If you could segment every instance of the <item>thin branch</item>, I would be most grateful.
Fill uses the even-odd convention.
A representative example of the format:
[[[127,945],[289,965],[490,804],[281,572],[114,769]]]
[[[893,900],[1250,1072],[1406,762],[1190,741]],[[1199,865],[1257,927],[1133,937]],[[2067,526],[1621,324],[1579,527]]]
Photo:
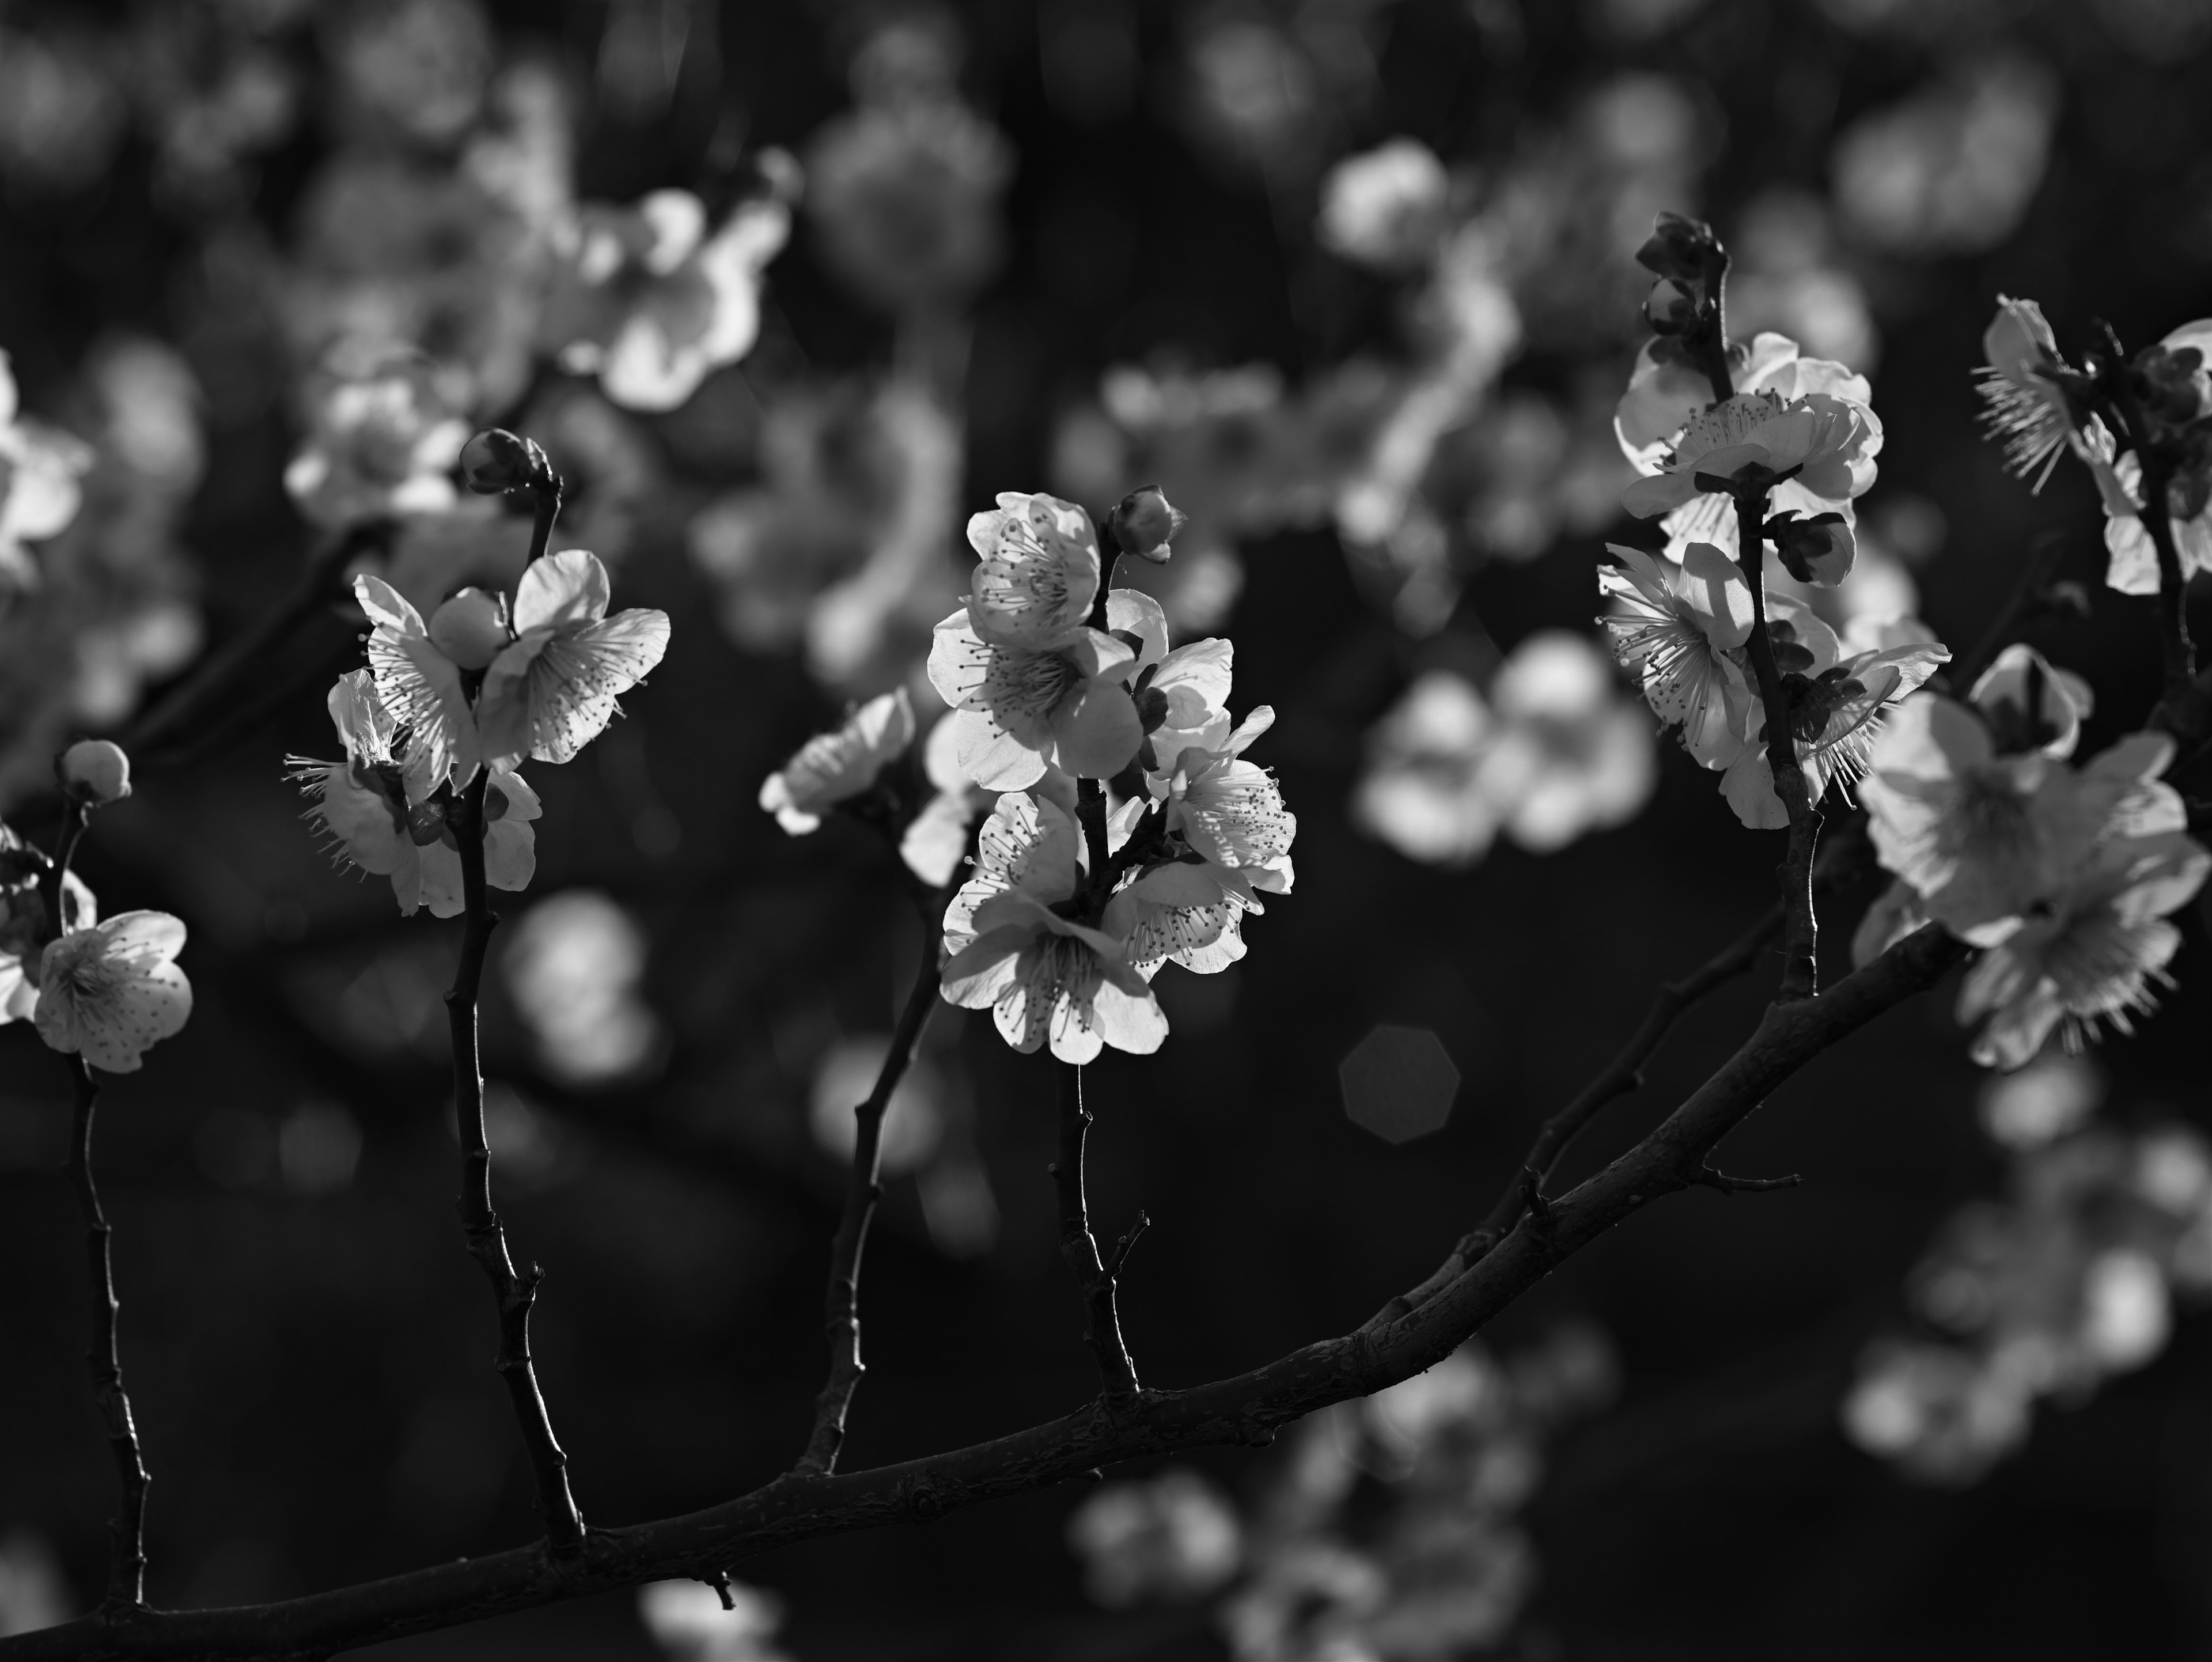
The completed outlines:
[[[1753,603],[1753,625],[1747,644],[1765,715],[1765,747],[1774,789],[1788,817],[1788,844],[1777,876],[1784,913],[1783,941],[1784,970],[1777,996],[1783,1002],[1813,997],[1818,992],[1817,919],[1812,892],[1813,861],[1822,818],[1813,801],[1798,756],[1789,700],[1767,630],[1763,557],[1766,494],[1763,492],[1738,494],[1739,558]]]
[[[1212,1446],[1267,1443],[1277,1428],[1322,1407],[1370,1394],[1435,1365],[1575,1251],[1662,1196],[1693,1186],[1714,1146],[1803,1065],[1905,999],[1931,986],[1966,950],[1933,925],[1918,931],[1816,999],[1770,1006],[1752,1036],[1654,1132],[1590,1180],[1551,1202],[1548,1229],[1519,1227],[1449,1287],[1398,1321],[1305,1346],[1255,1371],[1188,1390],[1146,1391],[1114,1415],[1091,1408],[988,1442],[887,1467],[828,1476],[787,1474],[749,1494],[692,1514],[592,1533],[561,1574],[550,1574],[543,1550],[526,1547],[275,1604],[224,1610],[96,1616],[0,1642],[0,1662],[94,1662],[95,1658],[168,1662],[218,1655],[240,1662],[288,1662],[658,1579],[705,1576],[775,1547],[884,1525],[933,1519],[985,1500],[1039,1490],[1123,1461]]]
[[[112,1542],[108,1583],[100,1607],[103,1611],[143,1608],[144,1519],[149,1482],[120,1368],[117,1328],[119,1305],[114,1285],[111,1247],[112,1231],[100,1204],[92,1171],[92,1136],[99,1085],[82,1056],[64,1057],[74,1087],[74,1113],[68,1170],[77,1193],[86,1237],[91,1331],[87,1356],[94,1401],[105,1425],[118,1481],[119,1507],[110,1525]]]
[[[585,1538],[585,1528],[568,1482],[567,1458],[553,1432],[529,1347],[529,1321],[542,1271],[534,1263],[518,1275],[491,1196],[490,1159],[485,1132],[477,1031],[477,1006],[483,965],[496,916],[489,908],[484,857],[484,800],[489,774],[482,770],[449,808],[448,821],[458,844],[463,880],[465,928],[453,987],[447,995],[453,1058],[456,1123],[462,1150],[462,1185],[458,1204],[469,1251],[482,1269],[494,1293],[500,1319],[501,1342],[495,1366],[507,1389],[537,1482],[539,1509],[556,1553],[572,1554]]]
[[[1613,1058],[1580,1093],[1544,1122],[1518,1172],[1479,1225],[1462,1237],[1441,1265],[1419,1285],[1387,1302],[1359,1330],[1367,1332],[1396,1321],[1448,1286],[1513,1229],[1528,1203],[1524,1173],[1547,1178],[1576,1136],[1609,1102],[1641,1087],[1643,1068],[1680,1015],[1713,990],[1747,971],[1782,927],[1778,906],[1706,963],[1680,979],[1661,983],[1639,1025]]]
[[[1083,1100],[1080,1066],[1055,1061],[1059,1142],[1057,1160],[1052,1168],[1058,1195],[1060,1252],[1074,1275],[1085,1300],[1087,1341],[1097,1361],[1108,1403],[1119,1406],[1137,1401],[1140,1386],[1119,1327],[1116,1302],[1116,1273],[1138,1231],[1133,1230],[1117,1250],[1113,1268],[1103,1262],[1089,1223],[1085,1190],[1085,1146],[1092,1114]]]
[[[864,1373],[858,1304],[859,1281],[868,1231],[882,1192],[879,1177],[881,1130],[888,1103],[910,1062],[921,1035],[939,1001],[939,946],[944,905],[925,904],[921,961],[871,1094],[855,1110],[856,1135],[842,1219],[834,1243],[823,1319],[831,1356],[828,1378],[817,1397],[809,1443],[794,1469],[800,1473],[833,1473],[842,1446],[850,1402]]]

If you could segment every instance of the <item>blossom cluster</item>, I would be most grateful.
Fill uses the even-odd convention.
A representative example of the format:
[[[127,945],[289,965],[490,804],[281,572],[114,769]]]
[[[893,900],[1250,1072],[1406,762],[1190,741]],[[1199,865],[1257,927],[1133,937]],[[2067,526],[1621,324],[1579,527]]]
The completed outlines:
[[[1535,1550],[1516,1516],[1541,1480],[1546,1443],[1571,1422],[1606,1405],[1613,1391],[1617,1363],[1601,1331],[1571,1323],[1504,1360],[1474,1341],[1426,1372],[1370,1397],[1312,1415],[1285,1436],[1286,1453],[1257,1502],[1241,1510],[1195,1471],[1172,1468],[1149,1480],[1109,1483],[1073,1513],[1066,1531],[1092,1598],[1111,1607],[1215,1598],[1214,1616],[1237,1662],[1315,1662],[1338,1658],[1403,1662],[1491,1651],[1510,1638],[1534,1583]]]
[[[335,762],[294,755],[288,764],[312,803],[307,817],[331,839],[336,858],[390,880],[403,916],[428,905],[434,916],[455,916],[464,906],[460,837],[481,837],[487,882],[501,889],[522,890],[533,876],[539,800],[519,772],[523,761],[568,762],[617,714],[617,700],[659,663],[670,635],[669,618],[659,610],[629,609],[608,616],[611,586],[603,563],[589,551],[568,550],[535,559],[522,574],[512,596],[466,587],[444,601],[428,620],[383,579],[365,573],[356,578],[355,597],[373,625],[368,642],[368,667],[340,677],[326,702],[345,757]],[[482,824],[454,824],[457,802],[482,776]]]
[[[1157,1050],[1169,1026],[1149,983],[1165,962],[1214,973],[1243,957],[1242,919],[1292,887],[1295,822],[1271,773],[1243,757],[1274,720],[1265,705],[1236,723],[1229,712],[1233,652],[1229,641],[1209,637],[1172,648],[1162,606],[1141,590],[1108,588],[1097,527],[1080,506],[1041,493],[1004,493],[967,528],[980,562],[963,606],[936,625],[929,682],[949,708],[924,746],[933,797],[899,815],[902,855],[919,876],[939,885],[953,875],[979,812],[973,874],[951,899],[944,920],[942,994],[957,1006],[990,1009],[1009,1044],[1084,1063],[1108,1045],[1139,1054]],[[856,709],[837,731],[815,738],[763,785],[760,801],[794,835],[812,830],[828,808],[884,799],[879,779],[915,729],[902,688]],[[1113,518],[1115,548],[1162,559],[1181,517],[1156,490],[1127,496]]]

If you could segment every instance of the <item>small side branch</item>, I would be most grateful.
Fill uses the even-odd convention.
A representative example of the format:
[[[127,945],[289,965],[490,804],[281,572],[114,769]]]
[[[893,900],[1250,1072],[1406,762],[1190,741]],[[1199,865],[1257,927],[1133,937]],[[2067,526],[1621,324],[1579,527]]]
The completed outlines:
[[[823,1319],[831,1357],[827,1379],[817,1397],[809,1443],[794,1469],[800,1473],[829,1473],[836,1470],[849,1406],[864,1372],[857,1292],[866,1239],[881,1191],[879,1175],[881,1129],[889,1101],[909,1065],[918,1041],[938,1003],[940,978],[938,953],[942,905],[927,908],[921,965],[894,1032],[890,1049],[870,1094],[856,1109],[856,1137],[840,1226],[834,1243]]]
[[[1774,788],[1788,817],[1788,845],[1778,877],[1783,914],[1783,973],[1776,998],[1784,1003],[1814,996],[1818,991],[1817,922],[1811,885],[1814,853],[1821,821],[1799,759],[1789,700],[1767,631],[1763,557],[1766,495],[1760,492],[1738,495],[1740,563],[1753,601],[1753,626],[1747,644],[1765,716],[1765,743]]]
[[[462,1184],[458,1204],[469,1251],[482,1269],[495,1296],[501,1335],[495,1366],[507,1390],[537,1481],[539,1509],[556,1553],[572,1553],[582,1544],[586,1531],[568,1482],[567,1457],[556,1439],[535,1373],[529,1340],[530,1317],[542,1273],[535,1263],[518,1274],[491,1197],[489,1153],[485,1133],[477,1032],[477,1008],[483,969],[496,916],[489,909],[484,858],[484,799],[489,776],[481,771],[456,801],[448,819],[458,842],[463,878],[465,929],[453,988],[447,995],[453,1057],[456,1123],[462,1150]]]
[[[1689,1179],[1692,1185],[1712,1188],[1725,1196],[1744,1193],[1765,1192],[1801,1186],[1804,1180],[1802,1174],[1790,1174],[1771,1178],[1748,1178],[1732,1176],[1709,1166],[1698,1167]]]
[[[1098,1367],[1108,1402],[1117,1404],[1135,1399],[1140,1387],[1121,1332],[1116,1307],[1116,1275],[1143,1225],[1142,1220],[1117,1246],[1111,1268],[1103,1260],[1088,1221],[1085,1187],[1085,1147],[1091,1115],[1083,1100],[1080,1067],[1056,1061],[1059,1156],[1052,1169],[1058,1191],[1060,1250],[1083,1294],[1087,1323],[1086,1336]]]
[[[74,1087],[74,1116],[68,1169],[76,1190],[86,1233],[91,1334],[87,1355],[94,1399],[106,1427],[120,1492],[119,1507],[111,1524],[112,1546],[108,1582],[101,1609],[143,1607],[145,1564],[143,1524],[149,1482],[120,1370],[117,1330],[118,1303],[113,1283],[110,1227],[104,1215],[92,1172],[90,1154],[98,1084],[82,1056],[65,1056]]]

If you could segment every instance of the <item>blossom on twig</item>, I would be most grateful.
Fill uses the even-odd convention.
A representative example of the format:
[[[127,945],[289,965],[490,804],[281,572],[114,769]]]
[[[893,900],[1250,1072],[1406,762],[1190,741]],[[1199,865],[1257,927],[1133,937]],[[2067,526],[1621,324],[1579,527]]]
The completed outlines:
[[[182,1030],[192,1008],[191,985],[173,960],[185,942],[185,925],[167,913],[134,910],[88,928],[76,929],[47,944],[41,960],[35,1025],[48,1046],[113,1073],[137,1071],[145,1050]]]
[[[872,788],[883,768],[904,751],[915,735],[915,716],[903,686],[856,708],[837,729],[813,737],[763,783],[758,799],[761,808],[775,814],[787,833],[796,836],[812,832],[830,809]]]

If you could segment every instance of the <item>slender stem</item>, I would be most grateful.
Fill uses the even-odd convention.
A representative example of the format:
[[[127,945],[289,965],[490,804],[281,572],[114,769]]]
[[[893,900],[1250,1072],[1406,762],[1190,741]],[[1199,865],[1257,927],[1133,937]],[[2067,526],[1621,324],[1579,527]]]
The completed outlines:
[[[458,1204],[468,1247],[493,1289],[500,1320],[501,1341],[495,1366],[506,1385],[537,1481],[540,1512],[556,1553],[573,1553],[585,1539],[585,1527],[570,1490],[565,1454],[555,1437],[530,1350],[529,1321],[542,1271],[534,1263],[519,1275],[510,1255],[502,1223],[492,1204],[489,1153],[486,1137],[477,1032],[477,1004],[483,965],[496,915],[489,909],[484,856],[484,799],[489,775],[481,770],[457,799],[447,819],[458,842],[463,880],[465,928],[453,987],[447,995],[453,1057],[456,1123],[462,1150],[462,1184]]]
[[[830,1473],[836,1470],[851,1400],[864,1373],[858,1304],[859,1281],[868,1231],[882,1191],[878,1176],[881,1129],[889,1101],[908,1066],[922,1032],[939,1001],[940,968],[937,957],[945,896],[939,893],[934,910],[926,902],[921,961],[873,1088],[855,1111],[856,1136],[841,1223],[834,1243],[823,1319],[831,1355],[829,1377],[817,1396],[812,1430],[805,1450],[794,1469],[800,1473]]]
[[[543,478],[533,481],[531,489],[534,511],[532,539],[526,564],[533,563],[547,552],[551,532],[563,502],[565,484],[562,477],[549,468]]]
[[[1763,557],[1766,494],[1750,491],[1737,496],[1741,566],[1753,600],[1753,626],[1747,644],[1765,715],[1765,744],[1774,788],[1788,818],[1788,845],[1778,876],[1784,913],[1784,969],[1777,996],[1781,1002],[1814,996],[1818,991],[1817,923],[1812,893],[1813,857],[1821,822],[1798,758],[1789,702],[1767,630]]]
[[[2157,614],[2165,695],[2171,699],[2185,697],[2195,675],[2194,648],[2188,631],[2185,610],[2186,581],[2172,529],[2169,490],[2172,475],[2172,464],[2154,447],[2146,443],[2142,448],[2143,504],[2142,518],[2155,548],[2160,575]]]
[[[1085,1146],[1092,1115],[1083,1100],[1080,1066],[1055,1061],[1059,1139],[1058,1158],[1052,1169],[1058,1193],[1060,1250],[1083,1294],[1087,1322],[1086,1336],[1101,1374],[1107,1402],[1116,1404],[1134,1399],[1140,1390],[1133,1365],[1121,1333],[1116,1308],[1116,1288],[1121,1252],[1111,1268],[1103,1262],[1088,1220],[1085,1188]]]
[[[39,880],[45,908],[46,939],[57,938],[69,931],[70,920],[65,917],[66,880],[76,852],[86,829],[89,810],[83,802],[71,796],[64,799],[63,824],[57,836],[56,854]]]
[[[117,1330],[118,1306],[112,1271],[110,1227],[102,1209],[92,1172],[92,1140],[98,1083],[82,1056],[65,1056],[74,1087],[74,1117],[68,1169],[76,1190],[86,1233],[91,1336],[87,1355],[94,1399],[104,1422],[118,1481],[121,1504],[111,1524],[112,1546],[108,1582],[101,1608],[143,1607],[145,1562],[143,1529],[149,1479],[120,1367]]]

